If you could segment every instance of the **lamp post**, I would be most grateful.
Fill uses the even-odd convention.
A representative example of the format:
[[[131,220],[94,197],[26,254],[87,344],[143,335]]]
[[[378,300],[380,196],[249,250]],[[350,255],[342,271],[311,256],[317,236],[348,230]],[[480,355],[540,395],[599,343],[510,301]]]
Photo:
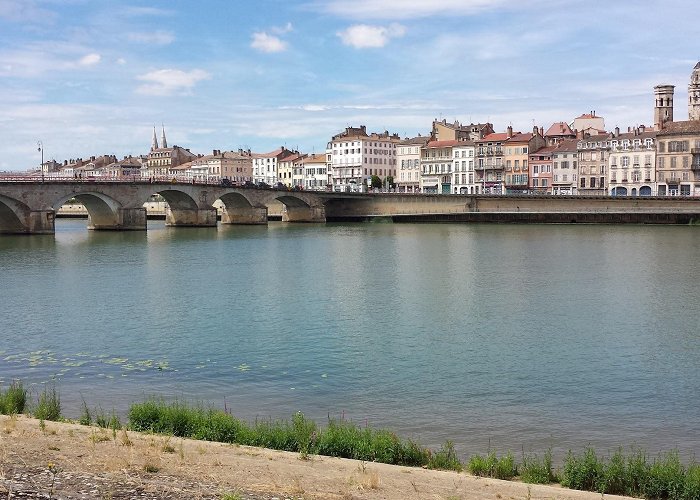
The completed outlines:
[[[41,165],[40,163],[41,176],[42,184],[44,180],[44,163],[43,152],[44,154],[43,144],[41,140],[37,141],[38,150],[41,154]]]

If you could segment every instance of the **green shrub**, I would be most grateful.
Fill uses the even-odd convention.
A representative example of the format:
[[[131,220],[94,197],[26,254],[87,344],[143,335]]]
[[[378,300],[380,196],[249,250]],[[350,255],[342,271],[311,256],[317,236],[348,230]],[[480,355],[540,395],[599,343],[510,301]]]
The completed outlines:
[[[33,416],[38,419],[42,420],[57,421],[61,420],[61,408],[60,397],[53,383],[50,388],[44,387],[43,392],[39,394],[36,408],[34,410]]]
[[[700,500],[700,465],[696,463],[691,463],[686,470],[685,482],[682,495],[682,500]]]
[[[547,484],[558,481],[552,469],[552,454],[550,449],[544,455],[542,461],[537,455],[523,456],[522,463],[518,469],[520,478],[523,482],[533,484]]]
[[[478,455],[471,456],[468,463],[467,468],[471,474],[484,477],[490,477],[498,479],[512,479],[517,473],[514,457],[510,452],[500,458],[496,456],[495,452],[491,452],[485,457]]]
[[[677,452],[671,452],[659,457],[651,464],[643,492],[645,497],[651,499],[676,499],[681,498],[686,484],[686,474]]]
[[[428,468],[435,469],[461,471],[463,467],[456,455],[453,443],[448,440],[442,447],[442,448],[431,456],[428,463]]]
[[[26,405],[27,397],[27,392],[21,381],[12,381],[7,391],[3,393],[0,388],[0,414],[6,414],[10,415],[23,413]]]

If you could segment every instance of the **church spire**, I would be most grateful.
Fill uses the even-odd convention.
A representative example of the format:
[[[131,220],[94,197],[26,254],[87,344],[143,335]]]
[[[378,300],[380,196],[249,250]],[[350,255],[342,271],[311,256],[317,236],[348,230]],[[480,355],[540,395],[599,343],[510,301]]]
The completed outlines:
[[[158,143],[156,134],[156,130],[155,125],[153,129],[153,134],[151,148],[152,151],[158,149]]]
[[[166,148],[168,147],[167,144],[165,132],[164,127],[164,125],[162,125],[162,135],[161,142],[162,148]]]

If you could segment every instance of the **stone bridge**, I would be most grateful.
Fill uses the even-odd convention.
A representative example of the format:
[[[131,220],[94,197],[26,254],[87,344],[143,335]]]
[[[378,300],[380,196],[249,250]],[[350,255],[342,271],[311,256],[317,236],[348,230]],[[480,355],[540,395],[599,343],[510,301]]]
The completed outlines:
[[[88,212],[88,228],[98,230],[145,230],[147,220],[144,205],[153,194],[159,194],[167,201],[166,226],[217,226],[217,210],[211,205],[218,199],[223,204],[222,223],[231,224],[267,224],[267,205],[276,200],[284,204],[283,220],[290,222],[326,222],[324,193],[245,188],[170,182],[96,182],[83,181],[7,182],[0,180],[0,233],[18,233],[41,234],[54,233],[54,215],[62,205],[71,199],[75,199],[85,206]]]
[[[283,204],[283,221],[298,222],[355,221],[376,218],[389,218],[394,221],[427,222],[642,223],[682,224],[700,221],[700,198],[579,196],[501,196],[346,193],[260,189],[171,182],[61,181],[11,181],[0,179],[0,233],[53,234],[55,214],[64,203],[74,197],[88,209],[88,228],[100,230],[146,230],[146,211],[143,206],[153,194],[159,194],[167,201],[166,224],[170,226],[217,226],[217,212],[212,203],[219,199],[223,206],[221,222],[225,224],[267,224],[268,205],[277,200]]]

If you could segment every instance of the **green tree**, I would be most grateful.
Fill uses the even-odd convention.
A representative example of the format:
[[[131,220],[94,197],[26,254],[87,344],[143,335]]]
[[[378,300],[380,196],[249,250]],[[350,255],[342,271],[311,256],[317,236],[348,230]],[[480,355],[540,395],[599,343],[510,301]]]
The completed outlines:
[[[385,183],[386,187],[390,188],[394,188],[395,186],[394,180],[393,176],[387,176],[385,179]]]
[[[375,188],[380,188],[382,187],[382,183],[381,179],[377,176],[372,174],[371,179],[370,187]]]

